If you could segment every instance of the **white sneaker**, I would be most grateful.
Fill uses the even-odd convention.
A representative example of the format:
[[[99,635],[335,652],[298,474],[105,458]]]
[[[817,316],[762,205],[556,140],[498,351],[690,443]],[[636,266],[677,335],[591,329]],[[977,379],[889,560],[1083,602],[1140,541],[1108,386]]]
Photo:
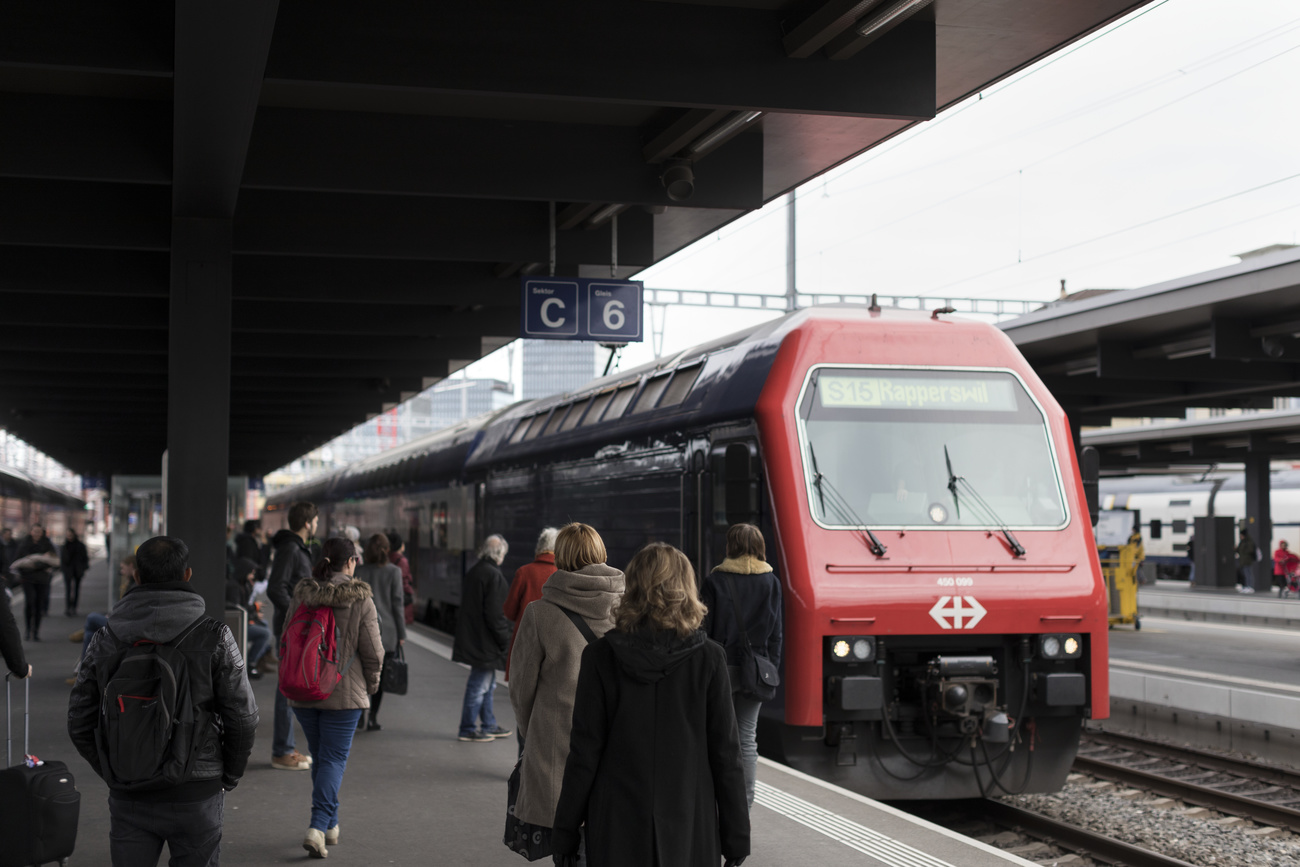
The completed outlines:
[[[311,857],[320,858],[324,858],[328,857],[324,833],[319,830],[309,827],[302,845]]]
[[[340,827],[338,824],[329,829],[324,834],[324,840],[327,845],[335,845],[339,843]]]

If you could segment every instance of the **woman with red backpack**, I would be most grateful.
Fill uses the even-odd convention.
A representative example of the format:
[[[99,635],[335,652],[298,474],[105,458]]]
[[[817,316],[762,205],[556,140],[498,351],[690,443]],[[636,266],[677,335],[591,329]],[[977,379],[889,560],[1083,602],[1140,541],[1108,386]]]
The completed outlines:
[[[346,538],[326,539],[321,558],[310,578],[299,581],[292,594],[297,608],[283,630],[280,685],[306,735],[314,761],[311,770],[313,788],[310,826],[302,845],[311,857],[327,858],[327,846],[339,842],[339,792],[356,725],[379,686],[384,653],[379,630],[377,612],[369,584],[353,577],[359,558],[354,544]],[[328,660],[312,683],[287,682],[302,677],[303,668],[289,663],[296,656],[314,656],[321,649]],[[313,700],[303,700],[306,695],[322,696]],[[329,653],[337,633],[337,643]]]

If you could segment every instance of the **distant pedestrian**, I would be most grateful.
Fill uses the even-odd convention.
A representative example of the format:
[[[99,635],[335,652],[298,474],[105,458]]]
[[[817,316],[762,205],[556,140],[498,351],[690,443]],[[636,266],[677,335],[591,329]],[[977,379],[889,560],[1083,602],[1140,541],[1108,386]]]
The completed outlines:
[[[312,785],[311,819],[302,847],[313,857],[328,857],[326,846],[339,842],[339,794],[357,722],[369,704],[369,697],[379,686],[383,655],[377,612],[370,586],[353,576],[358,562],[355,546],[346,538],[329,538],[322,547],[322,557],[310,577],[297,582],[293,596],[296,606],[333,608],[338,637],[336,659],[343,676],[326,699],[315,701],[290,701],[295,714],[305,733],[315,761],[311,769]]]
[[[82,647],[78,662],[74,669],[74,676],[66,680],[68,686],[76,685],[76,678],[94,635],[108,623],[108,616],[102,612],[93,611],[87,614],[82,629],[71,634],[71,641],[81,641]],[[119,563],[119,585],[118,600],[125,596],[129,589],[138,583],[137,561],[135,555],[128,555]]]
[[[400,569],[389,561],[390,548],[387,536],[377,532],[369,538],[363,556],[363,564],[356,569],[356,577],[366,582],[371,588],[376,607],[379,613],[379,626],[384,655],[383,663],[386,667],[395,656],[399,646],[405,642],[406,634],[403,600],[402,579]],[[378,719],[378,714],[383,698],[382,683],[370,698],[368,720],[365,727],[367,731],[379,731],[382,727]]]
[[[726,540],[726,559],[703,580],[700,598],[708,610],[703,622],[703,631],[725,649],[744,767],[747,802],[752,808],[757,766],[756,728],[762,700],[741,691],[738,666],[742,663],[742,649],[747,646],[779,668],[781,660],[783,624],[780,583],[766,558],[765,543],[761,530],[752,524],[735,524],[728,529]],[[738,621],[745,627],[742,635]]]
[[[462,582],[461,604],[458,611],[452,660],[469,665],[470,669],[464,696],[458,740],[464,742],[487,742],[510,735],[512,731],[499,726],[494,714],[493,697],[496,670],[504,667],[513,627],[502,611],[509,587],[499,567],[508,552],[508,544],[501,535],[488,536],[479,550],[477,562],[466,572]]]
[[[61,568],[65,586],[65,615],[69,617],[76,616],[82,580],[89,568],[89,557],[87,548],[73,528],[69,527],[66,532],[65,542],[60,553]]]
[[[624,573],[606,564],[607,551],[597,531],[588,525],[572,522],[552,537],[557,571],[550,575],[541,592],[541,600],[524,608],[511,655],[510,696],[523,746],[515,815],[524,822],[548,828],[552,826],[567,760],[579,668],[588,640],[571,616],[579,617],[596,638],[614,628],[613,609],[624,594]]]
[[[556,570],[555,545],[559,530],[553,527],[546,527],[540,533],[536,544],[534,561],[517,569],[504,606],[504,615],[515,624],[511,640],[511,652],[507,654],[506,679],[510,680],[510,660],[524,610],[531,603],[541,598],[543,585]]]
[[[1288,583],[1288,576],[1300,569],[1300,557],[1290,550],[1287,540],[1279,540],[1277,549],[1273,554],[1273,585],[1279,587],[1285,587]]]
[[[110,855],[114,867],[152,867],[167,843],[173,867],[217,865],[223,826],[224,792],[236,787],[245,771],[259,718],[239,650],[227,625],[205,615],[205,599],[192,587],[187,545],[175,537],[153,537],[137,549],[138,581],[115,607],[106,626],[95,635],[69,701],[68,732],[79,753],[109,786]],[[170,694],[140,698],[132,676],[163,671],[185,666],[185,685]],[[192,734],[181,729],[160,739],[154,735],[161,719],[194,719]]]
[[[32,524],[28,535],[18,546],[13,567],[19,574],[25,602],[24,611],[27,640],[38,641],[42,616],[48,609],[50,590],[54,568],[59,565],[58,553],[41,524]]]
[[[405,546],[402,537],[394,531],[386,534],[389,541],[390,549],[389,559],[391,563],[399,568],[402,576],[404,615],[405,624],[409,625],[414,622],[414,613],[415,587],[409,562],[405,556]]]
[[[1253,579],[1253,566],[1259,559],[1258,547],[1247,528],[1243,528],[1240,533],[1240,540],[1236,548],[1239,582],[1244,592],[1250,593],[1254,592]]]
[[[271,540],[274,553],[267,592],[268,597],[275,607],[272,623],[274,637],[278,642],[288,615],[293,607],[292,594],[298,582],[311,576],[314,564],[308,542],[314,535],[319,523],[318,509],[314,504],[305,501],[292,503],[288,513],[288,529],[280,529]],[[308,770],[312,761],[296,750],[293,723],[287,700],[278,689],[275,694],[272,768],[287,770]]]
[[[551,838],[556,864],[574,864],[580,843],[579,829],[585,825],[587,862],[592,867],[716,867],[723,856],[728,867],[739,865],[750,852],[750,826],[745,784],[724,650],[698,629],[706,613],[697,596],[693,569],[683,553],[665,543],[652,543],[639,551],[626,568],[626,591],[615,613],[616,627],[583,652],[574,708],[572,737]]]
[[[248,654],[245,660],[249,679],[256,680],[263,676],[257,665],[270,648],[272,637],[270,627],[262,621],[252,601],[253,586],[258,572],[258,564],[247,558],[241,557],[236,560],[234,574],[227,580],[226,597],[226,610],[239,610],[245,615],[248,644]]]
[[[236,557],[251,560],[257,565],[257,573],[253,583],[266,580],[268,576],[268,569],[271,557],[271,546],[267,543],[261,519],[245,520],[241,532],[234,537]]]

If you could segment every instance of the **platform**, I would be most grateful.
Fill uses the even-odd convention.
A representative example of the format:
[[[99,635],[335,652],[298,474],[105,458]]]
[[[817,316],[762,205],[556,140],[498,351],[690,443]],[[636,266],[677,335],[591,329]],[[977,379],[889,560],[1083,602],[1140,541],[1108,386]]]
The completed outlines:
[[[1139,615],[1144,618],[1148,616],[1220,623],[1227,623],[1300,629],[1300,598],[1279,599],[1275,591],[1268,593],[1241,594],[1230,588],[1223,591],[1193,590],[1186,581],[1162,581],[1139,587],[1138,600]]]
[[[522,861],[501,844],[506,781],[515,759],[515,740],[510,738],[483,745],[456,741],[465,668],[451,662],[448,638],[418,626],[409,635],[410,693],[384,699],[382,732],[357,734],[342,789],[340,845],[331,848],[330,863],[519,865]],[[1004,867],[1031,863],[845,790],[764,760],[759,769],[759,791],[754,810],[753,854],[747,865],[816,863],[821,867],[910,864],[919,867]],[[307,860],[300,843],[310,815],[310,776],[305,772],[277,771],[269,765],[274,680],[268,676],[252,685],[263,715],[249,769],[239,787],[227,796],[223,864],[301,863]],[[65,727],[68,678],[80,650],[66,636],[82,624],[59,613],[42,628],[43,641],[26,645],[35,673],[32,684],[32,751],[40,757],[67,760],[83,795],[80,831],[72,864],[101,865],[109,863],[106,788],[70,746]],[[107,565],[99,559],[82,587],[85,598],[103,599]],[[497,691],[496,710],[502,726],[514,726],[507,690]],[[51,609],[62,612],[62,586],[56,578]],[[21,620],[20,599],[13,608]],[[307,749],[299,729],[299,748]]]

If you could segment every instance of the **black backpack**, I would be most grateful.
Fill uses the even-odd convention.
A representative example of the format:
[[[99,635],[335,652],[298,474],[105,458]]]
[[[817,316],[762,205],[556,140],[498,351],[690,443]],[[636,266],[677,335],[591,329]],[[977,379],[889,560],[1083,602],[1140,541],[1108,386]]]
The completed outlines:
[[[215,652],[220,630],[201,627],[206,623],[215,625],[211,618],[200,617],[174,640],[164,644],[143,640],[124,647],[111,665],[112,674],[104,684],[97,738],[103,776],[109,787],[129,791],[144,791],[171,788],[189,780],[197,754],[204,745],[212,725],[212,714],[199,706],[211,697],[211,683],[194,683],[188,654]],[[107,626],[114,642],[125,645]]]

